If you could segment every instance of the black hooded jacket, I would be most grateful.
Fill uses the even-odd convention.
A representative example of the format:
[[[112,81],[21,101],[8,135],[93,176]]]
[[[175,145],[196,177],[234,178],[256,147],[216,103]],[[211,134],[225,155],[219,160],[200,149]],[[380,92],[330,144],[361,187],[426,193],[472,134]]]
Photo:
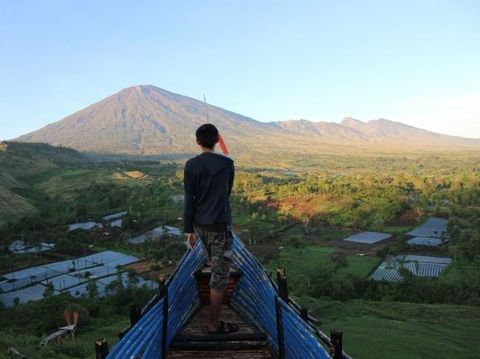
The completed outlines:
[[[231,212],[229,200],[233,184],[234,176],[234,164],[233,160],[223,155],[210,152],[205,152],[187,161],[184,172],[184,187],[185,191],[184,212],[184,233],[194,233],[193,224],[206,225],[227,224],[231,223]]]

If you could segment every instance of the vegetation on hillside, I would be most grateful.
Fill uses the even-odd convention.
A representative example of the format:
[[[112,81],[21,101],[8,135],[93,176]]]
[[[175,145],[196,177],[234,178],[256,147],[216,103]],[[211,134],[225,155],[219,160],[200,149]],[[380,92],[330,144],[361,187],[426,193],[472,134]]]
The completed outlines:
[[[357,357],[368,357],[366,345],[381,353],[399,337],[407,344],[417,327],[420,341],[425,340],[430,351],[440,340],[431,332],[440,328],[466,346],[472,337],[454,334],[458,324],[416,322],[409,317],[426,310],[432,319],[437,314],[450,318],[448,312],[471,313],[476,319],[480,296],[480,221],[480,163],[477,154],[454,154],[321,156],[285,157],[267,166],[252,166],[241,159],[238,165],[232,200],[234,229],[270,271],[281,265],[287,268],[291,294],[316,311],[327,329],[332,325],[345,328],[347,349]],[[163,224],[181,227],[182,205],[182,165],[172,161],[134,161],[118,159],[102,162],[87,160],[76,152],[44,145],[21,145],[6,143],[0,153],[0,194],[11,198],[0,209],[0,269],[3,273],[35,264],[82,255],[87,251],[111,249],[133,254],[145,260],[134,269],[154,278],[166,274],[185,249],[180,240],[149,241],[139,246],[130,245],[128,239]],[[127,323],[126,310],[131,303],[141,304],[151,295],[146,292],[133,293],[112,284],[109,298],[103,299],[58,296],[0,311],[2,318],[21,317],[20,323],[31,321],[31,325],[4,324],[0,344],[2,351],[8,344],[24,349],[33,358],[43,355],[54,358],[74,356],[84,358],[91,354],[93,340],[103,335],[115,342],[116,331]],[[389,254],[418,253],[453,256],[453,263],[439,279],[414,277],[405,271],[403,283],[379,283],[368,280],[368,276],[380,261]],[[63,307],[70,302],[83,306],[89,314],[78,334],[78,345],[68,343],[39,352],[34,349],[41,337],[60,323]],[[430,216],[449,218],[448,235],[440,248],[413,248],[407,245],[404,234]],[[92,220],[101,222],[104,215],[123,210],[129,211],[120,229],[67,233],[67,223]],[[43,241],[57,244],[55,259],[49,255],[12,255],[6,246],[18,238],[34,244]],[[363,230],[375,230],[394,234],[392,239],[377,246],[348,245],[341,240],[350,234]],[[396,337],[361,342],[361,333],[374,325],[394,330]],[[466,354],[453,343],[444,343],[444,357]],[[57,315],[45,321],[41,315],[48,306]],[[410,353],[424,354],[422,347],[414,348],[406,344]],[[409,313],[408,318],[399,318],[402,312]],[[401,349],[391,357],[402,357]],[[392,314],[387,310],[389,306],[396,308]],[[30,318],[18,313],[32,313]],[[469,328],[479,328],[475,321]]]

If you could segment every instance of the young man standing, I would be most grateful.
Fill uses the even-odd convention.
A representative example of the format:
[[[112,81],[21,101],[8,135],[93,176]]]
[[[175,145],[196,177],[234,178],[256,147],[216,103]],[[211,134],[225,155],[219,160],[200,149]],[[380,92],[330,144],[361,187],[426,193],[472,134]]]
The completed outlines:
[[[185,203],[184,216],[184,228],[190,247],[194,247],[197,237],[202,240],[208,252],[209,260],[211,264],[210,295],[210,312],[208,328],[208,333],[231,333],[238,330],[238,326],[232,323],[218,322],[224,292],[229,278],[230,265],[232,252],[231,213],[229,198],[231,193],[234,177],[234,163],[230,158],[214,152],[215,145],[219,140],[219,134],[217,128],[211,124],[204,124],[196,130],[196,140],[201,149],[201,154],[187,161],[184,172]]]

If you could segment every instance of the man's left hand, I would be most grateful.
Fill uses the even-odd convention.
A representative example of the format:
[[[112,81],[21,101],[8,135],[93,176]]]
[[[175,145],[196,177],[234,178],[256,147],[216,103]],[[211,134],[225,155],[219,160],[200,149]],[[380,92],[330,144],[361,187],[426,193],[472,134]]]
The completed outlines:
[[[187,239],[188,245],[191,250],[193,250],[194,246],[196,242],[197,238],[195,233],[187,233]]]

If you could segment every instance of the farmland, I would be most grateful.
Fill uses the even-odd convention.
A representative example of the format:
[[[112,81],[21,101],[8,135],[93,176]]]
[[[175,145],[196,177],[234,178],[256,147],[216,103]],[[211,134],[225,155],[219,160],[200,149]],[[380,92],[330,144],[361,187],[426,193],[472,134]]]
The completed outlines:
[[[480,350],[480,335],[478,329],[480,325],[480,308],[467,306],[428,304],[416,304],[400,302],[373,302],[361,300],[355,300],[343,302],[331,300],[327,298],[318,299],[306,298],[300,298],[299,301],[313,310],[313,314],[321,319],[324,330],[331,328],[343,328],[345,334],[344,341],[346,350],[355,358],[390,358],[394,359],[413,358],[459,358],[472,359],[477,357]]]
[[[336,326],[344,328],[346,349],[358,358],[371,358],[370,352],[385,353],[391,349],[393,358],[408,354],[422,356],[430,351],[438,357],[469,357],[468,348],[474,346],[469,331],[478,328],[478,306],[480,302],[478,224],[480,201],[480,184],[478,180],[478,158],[472,155],[458,156],[446,154],[440,155],[339,156],[334,160],[327,156],[312,158],[295,168],[257,167],[247,164],[238,163],[232,203],[234,229],[270,272],[281,266],[286,268],[290,293],[311,308],[322,321],[324,331]],[[142,262],[128,267],[145,274],[146,278],[157,280],[159,274],[166,275],[186,248],[179,239],[132,244],[130,240],[164,225],[181,228],[182,204],[182,163],[167,161],[138,161],[108,158],[101,162],[67,153],[59,157],[43,148],[50,160],[24,160],[20,153],[35,154],[25,149],[7,158],[17,166],[2,166],[3,190],[11,192],[19,201],[17,207],[2,208],[1,267],[2,273],[71,258],[102,251],[111,250],[142,258]],[[115,332],[127,322],[129,304],[143,304],[152,293],[119,288],[104,299],[77,298],[63,294],[34,303],[19,304],[16,308],[2,309],[2,316],[24,310],[34,312],[53,302],[59,317],[55,322],[43,322],[36,316],[37,326],[23,331],[16,325],[2,331],[1,349],[13,342],[34,357],[40,354],[33,349],[42,337],[61,324],[61,313],[69,302],[79,304],[95,315],[84,321],[78,334],[78,343],[48,349],[52,357],[62,357],[64,351],[75,352],[78,358],[91,355],[92,341],[103,334],[115,341]],[[417,254],[452,257],[452,264],[437,279],[413,277],[403,272],[404,280],[398,283],[377,283],[367,279],[380,262],[389,256]],[[447,218],[449,240],[434,248],[408,246],[408,233],[431,217]],[[37,255],[11,255],[6,245],[19,238],[36,244],[43,241],[57,244],[54,252]],[[105,223],[104,215],[127,211],[119,228],[113,229],[107,224],[100,230],[68,232],[68,224],[79,222]],[[393,237],[371,244],[347,242],[345,238],[363,231],[374,231],[389,234]],[[451,335],[452,341],[440,342],[443,335]],[[457,320],[451,320],[454,312],[459,315]],[[100,307],[100,314],[91,308]],[[469,314],[473,321],[467,324]]]

